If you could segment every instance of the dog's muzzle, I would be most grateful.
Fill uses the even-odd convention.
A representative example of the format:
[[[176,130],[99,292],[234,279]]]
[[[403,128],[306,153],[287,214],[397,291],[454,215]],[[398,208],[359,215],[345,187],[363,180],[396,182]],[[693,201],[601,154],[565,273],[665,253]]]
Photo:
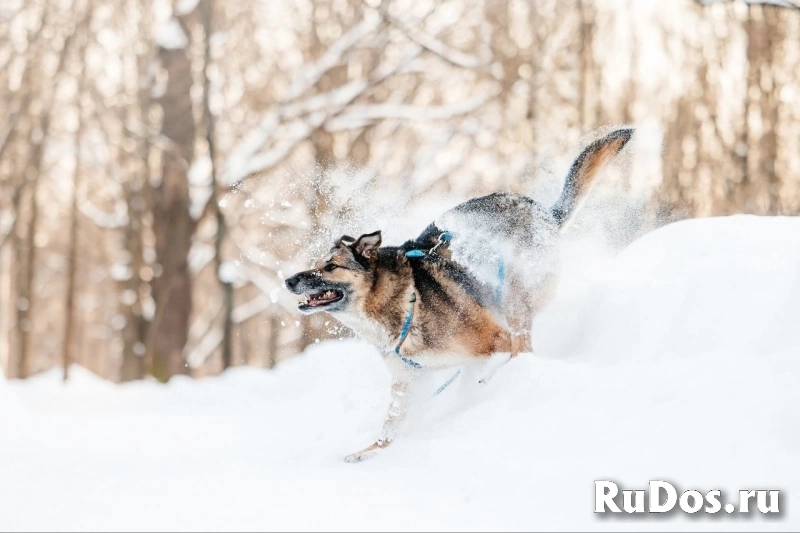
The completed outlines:
[[[340,310],[347,291],[342,288],[323,280],[317,271],[305,271],[285,279],[285,284],[288,290],[302,297],[297,308],[302,312],[308,314],[323,310],[330,311]]]
[[[285,285],[292,293],[299,294],[297,289],[301,281],[298,274],[285,279]]]

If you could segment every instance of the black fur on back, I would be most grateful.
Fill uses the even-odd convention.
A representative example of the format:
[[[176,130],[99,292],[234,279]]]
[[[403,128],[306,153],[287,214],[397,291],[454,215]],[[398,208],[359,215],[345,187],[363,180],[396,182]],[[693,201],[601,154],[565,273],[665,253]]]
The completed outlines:
[[[396,265],[398,249],[404,254],[412,250],[420,250],[426,253],[420,258],[408,257],[409,263],[412,268],[414,283],[421,294],[431,294],[445,303],[454,304],[450,296],[433,275],[434,270],[458,284],[472,298],[478,303],[483,306],[491,305],[494,301],[490,289],[476,278],[463,266],[437,253],[447,247],[446,243],[441,245],[436,252],[429,253],[431,248],[437,244],[442,230],[432,223],[415,239],[409,240],[399,247],[393,249],[392,255]]]

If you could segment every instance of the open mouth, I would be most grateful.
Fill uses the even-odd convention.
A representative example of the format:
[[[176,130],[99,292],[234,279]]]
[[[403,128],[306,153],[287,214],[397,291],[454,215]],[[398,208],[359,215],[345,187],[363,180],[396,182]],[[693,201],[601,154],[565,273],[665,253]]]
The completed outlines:
[[[344,296],[343,292],[334,289],[312,293],[307,293],[302,295],[299,307],[302,310],[324,307],[332,304],[341,300]]]

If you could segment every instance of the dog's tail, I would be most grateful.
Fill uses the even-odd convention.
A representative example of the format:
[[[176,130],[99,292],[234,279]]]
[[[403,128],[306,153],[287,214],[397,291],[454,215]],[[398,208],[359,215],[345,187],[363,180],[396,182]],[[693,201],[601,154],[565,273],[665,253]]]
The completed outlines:
[[[567,176],[561,196],[552,208],[553,215],[560,227],[565,228],[589,190],[595,176],[602,167],[627,144],[633,133],[634,129],[619,129],[595,141],[584,150],[573,163]]]

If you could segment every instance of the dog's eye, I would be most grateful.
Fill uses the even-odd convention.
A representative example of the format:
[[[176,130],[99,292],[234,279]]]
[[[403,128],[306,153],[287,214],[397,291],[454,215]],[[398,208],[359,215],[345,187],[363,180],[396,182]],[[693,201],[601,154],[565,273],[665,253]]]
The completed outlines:
[[[330,272],[338,268],[338,265],[331,263],[324,267],[324,269],[326,272]]]

